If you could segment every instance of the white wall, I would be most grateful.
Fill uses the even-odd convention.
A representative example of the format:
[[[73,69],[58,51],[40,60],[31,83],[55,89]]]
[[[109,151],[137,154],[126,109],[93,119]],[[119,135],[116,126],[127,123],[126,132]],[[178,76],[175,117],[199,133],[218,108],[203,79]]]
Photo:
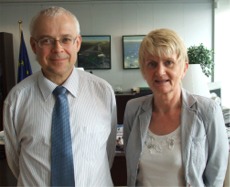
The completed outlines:
[[[217,4],[217,8],[215,8],[215,81],[220,82],[221,82],[222,94],[222,102],[224,106],[230,107],[230,82],[229,84],[230,78],[230,73],[229,75],[230,67],[230,56],[229,58],[230,48],[229,46],[230,42],[230,27],[229,23],[230,15],[230,0],[219,0]]]
[[[212,44],[212,8],[211,1],[207,0],[193,1],[173,1],[154,1],[150,2],[142,1],[137,2],[125,1],[84,2],[66,3],[25,3],[21,4],[17,3],[0,4],[0,31],[13,33],[14,37],[14,49],[15,67],[17,73],[17,63],[19,52],[19,35],[18,20],[22,19],[23,23],[24,35],[26,42],[33,71],[39,70],[39,65],[35,62],[35,58],[29,46],[29,24],[30,20],[35,13],[46,6],[53,5],[58,5],[68,9],[77,15],[80,22],[82,35],[101,35],[106,34],[111,35],[112,39],[112,70],[93,70],[93,73],[105,79],[115,88],[119,86],[125,91],[130,90],[132,87],[147,86],[140,73],[139,70],[123,70],[122,59],[122,46],[121,39],[122,35],[135,35],[146,34],[151,30],[156,28],[165,27],[176,30],[184,39],[187,46],[203,43],[208,47],[211,48]]]

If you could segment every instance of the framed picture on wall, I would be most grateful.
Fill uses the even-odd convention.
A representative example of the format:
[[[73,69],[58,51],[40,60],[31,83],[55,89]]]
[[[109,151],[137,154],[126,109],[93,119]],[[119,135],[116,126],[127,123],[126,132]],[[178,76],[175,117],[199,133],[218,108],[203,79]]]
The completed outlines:
[[[124,35],[126,36],[122,36],[122,40],[123,54],[123,68],[126,69],[139,69],[138,57],[138,53],[141,41],[142,41],[145,35]]]
[[[83,35],[82,38],[82,44],[79,52],[78,53],[78,60],[77,65],[78,67],[82,67],[86,70],[105,69],[111,69],[111,36],[109,35]]]

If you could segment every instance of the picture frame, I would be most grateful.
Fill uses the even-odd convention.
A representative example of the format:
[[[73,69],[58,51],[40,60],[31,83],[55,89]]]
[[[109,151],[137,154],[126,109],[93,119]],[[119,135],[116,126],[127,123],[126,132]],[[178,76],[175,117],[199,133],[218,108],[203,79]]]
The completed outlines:
[[[139,49],[141,41],[142,41],[145,36],[146,35],[125,35],[123,36],[122,37],[123,58],[123,69],[139,69],[138,56]]]
[[[80,50],[79,49],[78,55],[77,66],[80,67],[84,68],[86,70],[105,69],[111,69],[111,36],[109,35],[82,35],[82,42]]]

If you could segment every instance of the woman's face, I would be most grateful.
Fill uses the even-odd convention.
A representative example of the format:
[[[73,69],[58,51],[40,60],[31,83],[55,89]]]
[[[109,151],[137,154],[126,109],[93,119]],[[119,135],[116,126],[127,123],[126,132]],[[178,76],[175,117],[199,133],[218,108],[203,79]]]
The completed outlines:
[[[180,84],[186,72],[188,65],[187,63],[178,61],[176,56],[178,55],[174,54],[169,57],[163,57],[147,56],[146,60],[143,63],[143,75],[148,84],[150,88],[153,92],[155,96],[158,94],[163,95],[161,94],[166,94],[176,92],[180,90]]]

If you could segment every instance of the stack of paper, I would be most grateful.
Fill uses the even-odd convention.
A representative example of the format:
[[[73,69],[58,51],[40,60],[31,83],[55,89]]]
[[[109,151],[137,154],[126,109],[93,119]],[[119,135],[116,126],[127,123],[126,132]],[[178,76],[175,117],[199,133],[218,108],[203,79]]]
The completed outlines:
[[[0,144],[4,144],[4,131],[0,131]]]
[[[229,127],[230,127],[230,108],[227,108],[223,106],[222,109],[224,117],[225,123],[226,126]]]

